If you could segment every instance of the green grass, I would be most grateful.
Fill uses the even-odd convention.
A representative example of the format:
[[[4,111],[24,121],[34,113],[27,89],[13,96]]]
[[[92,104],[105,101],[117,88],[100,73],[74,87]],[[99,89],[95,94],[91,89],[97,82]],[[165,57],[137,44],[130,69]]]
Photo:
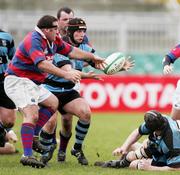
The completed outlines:
[[[13,155],[0,155],[0,175],[16,175],[14,174],[23,175],[76,175],[110,175],[120,175],[118,174],[127,175],[131,174],[136,175],[167,174],[174,175],[179,173],[177,172],[147,172],[134,170],[124,169],[114,169],[95,167],[93,165],[94,162],[98,160],[106,160],[115,159],[112,155],[112,150],[121,145],[131,131],[137,127],[142,122],[143,114],[137,113],[136,114],[132,113],[108,113],[106,114],[103,113],[99,114],[93,114],[92,119],[92,123],[87,137],[84,144],[84,151],[89,161],[89,166],[84,167],[78,164],[76,159],[70,155],[70,150],[73,144],[74,140],[74,127],[73,129],[73,134],[72,138],[68,147],[67,159],[66,163],[61,164],[56,162],[57,150],[55,152],[53,159],[49,163],[49,167],[42,169],[35,169],[28,167],[22,166],[19,162],[22,152],[21,142],[19,141],[16,145],[20,152],[19,154]],[[18,135],[20,141],[20,127],[22,120],[21,116],[18,115],[17,121],[14,129]],[[74,126],[77,120],[74,118]]]

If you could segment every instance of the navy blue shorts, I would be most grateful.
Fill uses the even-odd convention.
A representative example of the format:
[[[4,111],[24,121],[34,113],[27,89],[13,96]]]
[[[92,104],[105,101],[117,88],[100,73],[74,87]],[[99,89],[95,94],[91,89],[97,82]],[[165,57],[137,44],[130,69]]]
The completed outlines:
[[[73,91],[61,92],[62,93],[51,92],[58,98],[59,102],[58,110],[63,116],[63,114],[67,114],[66,110],[65,112],[63,108],[67,103],[68,103],[74,100],[74,99],[81,98],[80,93],[75,90],[71,90]]]
[[[1,81],[0,84],[0,107],[3,107],[9,109],[15,109],[16,107],[14,103],[6,94],[4,90],[4,85]]]

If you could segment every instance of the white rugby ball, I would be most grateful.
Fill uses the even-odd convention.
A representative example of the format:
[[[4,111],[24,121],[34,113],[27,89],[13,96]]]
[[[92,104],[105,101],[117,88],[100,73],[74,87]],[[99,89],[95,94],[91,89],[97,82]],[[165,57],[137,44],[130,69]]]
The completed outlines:
[[[125,55],[121,52],[116,52],[111,54],[105,59],[106,66],[105,64],[105,66],[104,70],[103,70],[105,74],[111,75],[116,73],[120,71],[121,71],[122,67],[123,68],[125,61]]]

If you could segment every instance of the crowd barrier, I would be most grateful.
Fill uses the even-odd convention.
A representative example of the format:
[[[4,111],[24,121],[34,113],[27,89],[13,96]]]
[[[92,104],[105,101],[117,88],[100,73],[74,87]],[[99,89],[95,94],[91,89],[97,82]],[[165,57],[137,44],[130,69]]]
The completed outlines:
[[[102,76],[104,81],[86,79],[81,81],[81,86],[80,91],[82,95],[88,102],[92,110],[96,112],[143,112],[149,110],[154,109],[158,110],[162,112],[170,112],[171,110],[172,99],[176,86],[177,81],[180,77],[176,76],[170,76],[140,75],[124,75],[122,76]]]

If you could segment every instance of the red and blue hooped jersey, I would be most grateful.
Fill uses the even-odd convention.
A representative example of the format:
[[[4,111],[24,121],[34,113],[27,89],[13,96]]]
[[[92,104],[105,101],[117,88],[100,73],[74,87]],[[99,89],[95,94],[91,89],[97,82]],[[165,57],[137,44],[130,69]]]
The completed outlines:
[[[40,62],[47,59],[47,57],[50,57],[57,53],[67,56],[72,51],[73,47],[67,43],[63,41],[60,37],[57,36],[55,41],[50,45],[46,38],[41,35],[38,31],[35,30],[29,33],[28,33],[17,49],[15,54],[11,62],[8,67],[7,72],[8,75],[15,75],[19,77],[25,77],[30,79],[36,83],[41,84],[39,83],[43,83],[47,75],[47,73],[42,72],[37,66],[39,62]]]

